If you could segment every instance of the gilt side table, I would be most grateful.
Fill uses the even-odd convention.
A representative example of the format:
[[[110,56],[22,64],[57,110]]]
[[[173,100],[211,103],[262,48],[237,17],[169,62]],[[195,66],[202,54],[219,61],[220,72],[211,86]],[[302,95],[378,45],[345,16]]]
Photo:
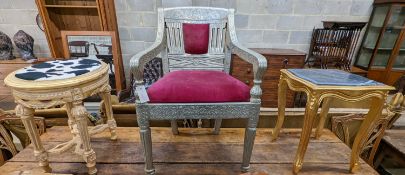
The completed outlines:
[[[97,170],[95,166],[96,162],[96,155],[90,144],[90,136],[103,131],[109,127],[111,134],[111,139],[115,140],[117,137],[115,132],[116,124],[112,114],[111,99],[110,92],[111,88],[109,84],[108,67],[105,63],[91,59],[77,59],[73,60],[65,60],[49,61],[23,68],[9,74],[4,81],[11,89],[17,105],[15,109],[16,115],[20,117],[24,125],[34,147],[34,154],[39,162],[39,166],[43,168],[46,172],[50,172],[51,168],[49,167],[48,154],[59,154],[68,150],[73,147],[76,154],[82,155],[88,169],[88,174],[96,174]],[[68,124],[73,137],[71,141],[59,145],[49,150],[45,150],[42,144],[36,127],[35,126],[33,116],[35,109],[45,109],[54,107],[59,105],[65,105],[68,116]],[[89,131],[87,127],[87,120],[88,114],[83,104],[83,99],[96,94],[98,94],[103,98],[106,110],[107,119],[107,124],[99,125]]]
[[[302,167],[303,163],[303,159],[307,148],[314,120],[317,114],[319,106],[323,102],[320,116],[320,120],[316,130],[316,139],[320,136],[325,123],[325,119],[329,110],[329,105],[332,98],[337,98],[345,101],[356,102],[367,99],[371,99],[370,109],[365,119],[362,123],[354,141],[351,154],[350,167],[350,172],[356,172],[359,168],[359,156],[366,142],[373,132],[373,129],[377,127],[388,92],[394,88],[358,75],[353,74],[339,70],[327,69],[283,69],[280,76],[278,92],[278,119],[273,133],[273,140],[277,138],[283,123],[285,114],[286,94],[287,86],[294,91],[304,91],[307,95],[307,102],[301,136],[294,162],[293,169],[293,173],[298,173]]]

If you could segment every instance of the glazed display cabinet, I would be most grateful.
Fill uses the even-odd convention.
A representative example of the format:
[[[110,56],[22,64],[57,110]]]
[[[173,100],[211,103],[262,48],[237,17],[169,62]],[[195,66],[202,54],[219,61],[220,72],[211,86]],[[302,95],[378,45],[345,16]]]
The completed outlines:
[[[367,76],[371,79],[391,85],[393,85],[398,79],[401,76],[405,73],[405,41],[404,43],[405,35],[405,1],[395,0],[374,0],[374,8],[370,18],[367,30],[365,34],[354,65],[360,68],[368,71]]]

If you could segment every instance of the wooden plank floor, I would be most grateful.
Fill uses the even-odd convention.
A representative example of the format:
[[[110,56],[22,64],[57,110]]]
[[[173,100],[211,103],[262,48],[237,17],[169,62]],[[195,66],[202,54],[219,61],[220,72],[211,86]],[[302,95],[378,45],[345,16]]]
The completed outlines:
[[[180,129],[180,135],[172,135],[170,128],[152,128],[153,154],[156,169],[158,174],[240,174],[240,163],[242,158],[244,128],[222,128],[220,135],[210,135],[210,129]],[[92,145],[97,155],[97,167],[100,175],[119,174],[143,174],[143,155],[138,132],[138,128],[117,128],[118,140],[113,142],[108,139],[109,133],[105,132],[92,137]],[[251,162],[252,172],[263,172],[267,174],[292,174],[292,162],[298,145],[300,133],[300,129],[284,129],[276,142],[270,142],[271,129],[258,129]],[[325,174],[350,174],[348,170],[349,166],[350,149],[329,131],[325,131],[323,136],[319,140],[311,139],[304,161],[304,165],[300,174],[304,175]],[[50,160],[53,173],[76,174],[85,174],[87,170],[80,156],[67,153],[57,155],[51,155]],[[0,174],[16,174],[16,171],[38,171],[33,152],[33,148],[31,144],[0,168]],[[47,149],[72,138],[67,127],[52,127],[41,137]],[[362,161],[362,169],[358,174],[377,174],[373,169]]]
[[[394,147],[400,152],[404,155],[405,155],[405,130],[386,130],[385,135],[383,138],[386,142]]]
[[[404,136],[405,134],[405,130],[399,129],[390,129],[385,131],[385,135],[380,143],[378,151],[376,153],[375,160],[374,164],[382,174],[402,175],[405,174],[405,140]]]

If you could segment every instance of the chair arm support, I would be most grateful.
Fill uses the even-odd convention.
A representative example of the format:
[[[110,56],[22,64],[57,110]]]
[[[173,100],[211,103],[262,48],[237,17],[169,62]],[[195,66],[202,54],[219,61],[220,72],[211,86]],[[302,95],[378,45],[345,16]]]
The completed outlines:
[[[130,69],[133,75],[136,82],[141,82],[141,80],[143,85],[143,76],[144,66],[150,61],[154,58],[165,48],[165,43],[164,45],[163,41],[156,41],[154,44],[145,50],[140,52],[133,56],[130,60]]]
[[[137,86],[142,86],[144,85],[143,78],[143,73],[145,64],[147,63],[157,56],[166,46],[165,41],[161,40],[160,41],[156,41],[152,46],[145,50],[140,52],[132,57],[130,61],[130,68],[135,80],[135,85],[134,89]],[[136,103],[140,103],[139,97],[138,96],[136,92],[135,91]]]
[[[164,23],[163,9],[159,8],[158,11],[158,26],[157,35],[154,44],[153,44],[148,48],[146,50],[142,51],[135,55],[130,59],[130,69],[132,73],[134,76],[135,82],[135,86],[139,86],[144,85],[143,78],[143,73],[145,64],[152,60],[155,57],[165,49],[166,49],[166,35],[164,31],[165,30]],[[136,103],[140,103],[140,101],[138,96],[135,92],[136,102]]]
[[[238,41],[236,34],[234,18],[234,10],[230,8],[230,12],[228,16],[229,29],[228,30],[228,39],[227,43],[229,44],[228,46],[232,53],[234,53],[244,60],[244,61],[248,62],[253,65],[254,77],[254,81],[253,79],[254,85],[250,92],[251,97],[250,101],[254,103],[260,103],[261,101],[260,96],[261,98],[262,92],[260,86],[262,82],[262,78],[264,74],[267,69],[267,61],[265,57],[241,45]]]
[[[243,46],[238,43],[232,43],[232,53],[234,53],[240,57],[243,60],[253,65],[254,76],[254,80],[256,80],[261,81],[264,74],[267,68],[267,59],[262,55],[254,51]]]
[[[260,103],[261,99],[260,98],[262,94],[262,91],[260,87],[262,80],[264,74],[267,69],[267,61],[265,57],[243,46],[236,42],[232,42],[232,53],[234,53],[240,57],[243,60],[253,65],[254,78],[253,83],[254,81],[254,85],[252,88],[250,92],[251,98],[250,102],[256,102]]]

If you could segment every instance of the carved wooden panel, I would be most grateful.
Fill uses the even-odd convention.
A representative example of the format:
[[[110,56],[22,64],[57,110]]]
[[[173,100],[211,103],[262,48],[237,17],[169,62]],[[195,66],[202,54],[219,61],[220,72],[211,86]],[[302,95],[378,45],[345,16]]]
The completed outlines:
[[[224,61],[225,55],[223,54],[218,54],[206,56],[202,55],[174,55],[170,54],[168,55],[169,63],[169,67],[170,71],[175,70],[193,69],[214,70],[224,70]]]

